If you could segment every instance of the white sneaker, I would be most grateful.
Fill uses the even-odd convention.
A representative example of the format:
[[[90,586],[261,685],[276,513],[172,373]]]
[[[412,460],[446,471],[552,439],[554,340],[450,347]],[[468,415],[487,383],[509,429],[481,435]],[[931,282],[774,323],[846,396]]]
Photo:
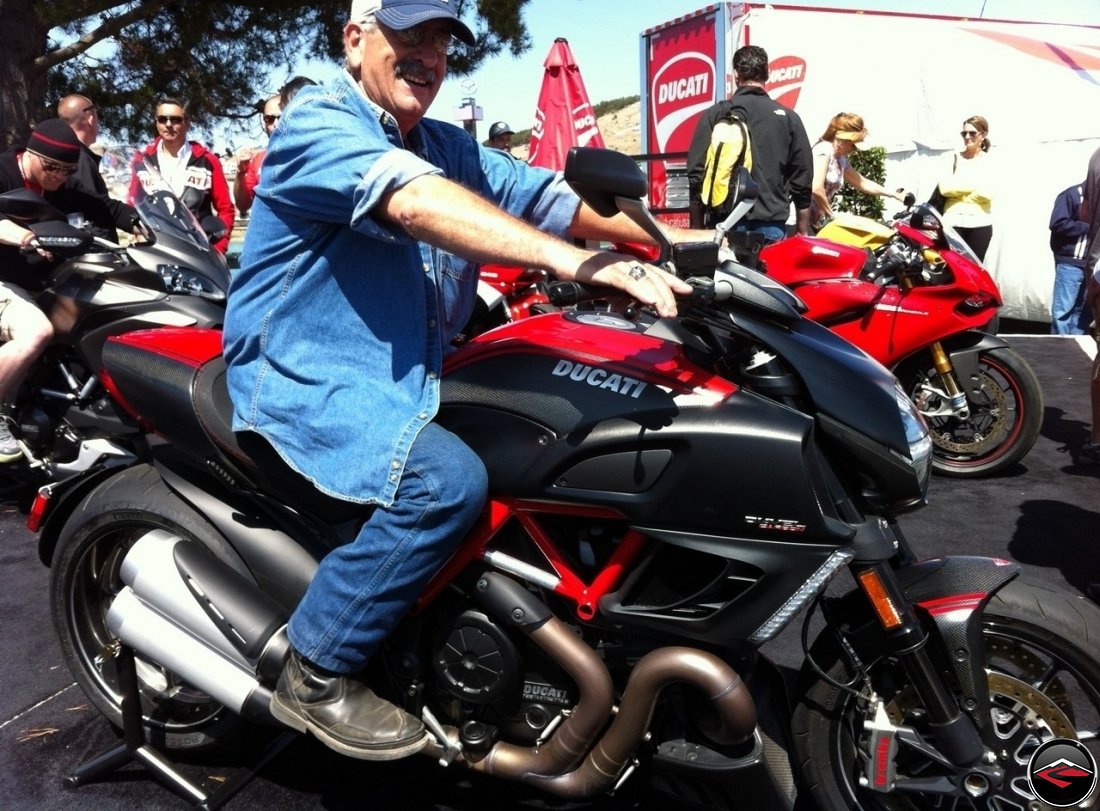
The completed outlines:
[[[6,463],[18,460],[23,456],[21,449],[12,435],[8,427],[6,419],[0,416],[0,463]]]

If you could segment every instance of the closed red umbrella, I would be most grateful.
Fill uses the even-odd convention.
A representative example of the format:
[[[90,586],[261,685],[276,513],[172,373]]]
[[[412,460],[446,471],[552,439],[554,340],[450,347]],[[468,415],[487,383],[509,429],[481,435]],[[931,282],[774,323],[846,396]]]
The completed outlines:
[[[529,147],[529,164],[560,171],[564,168],[567,151],[574,146],[604,147],[604,142],[597,125],[595,115],[574,57],[566,39],[558,38],[554,42],[544,63],[545,71]]]

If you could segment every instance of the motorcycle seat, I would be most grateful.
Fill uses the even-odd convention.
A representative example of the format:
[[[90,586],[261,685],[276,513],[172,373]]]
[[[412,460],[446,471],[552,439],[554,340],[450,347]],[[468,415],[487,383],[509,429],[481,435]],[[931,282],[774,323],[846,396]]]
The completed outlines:
[[[333,524],[364,517],[372,511],[370,507],[333,498],[319,491],[306,477],[294,470],[262,436],[253,432],[235,432],[232,427],[232,404],[228,390],[224,357],[219,355],[197,369],[191,397],[197,419],[224,461],[228,462],[258,490],[276,498],[300,511],[304,511]]]
[[[178,343],[167,348],[164,329],[130,333],[107,340],[103,353],[104,367],[128,408],[176,449],[232,487],[257,492],[331,526],[365,518],[371,508],[327,496],[289,466],[260,436],[247,432],[237,434],[232,427],[232,406],[226,381],[226,364],[222,355],[220,332],[190,329],[178,332]]]

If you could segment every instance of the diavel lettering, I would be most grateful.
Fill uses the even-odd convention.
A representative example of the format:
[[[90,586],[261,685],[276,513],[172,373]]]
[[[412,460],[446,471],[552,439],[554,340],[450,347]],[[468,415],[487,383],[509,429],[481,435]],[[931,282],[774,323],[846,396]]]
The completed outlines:
[[[560,359],[552,372],[555,376],[568,377],[572,380],[579,382],[585,382],[592,386],[604,389],[608,389],[622,395],[627,395],[636,400],[648,384],[633,378],[609,372],[600,368]]]
[[[709,94],[709,73],[703,72],[691,76],[660,85],[658,89],[658,103],[680,100]]]
[[[807,528],[805,524],[792,519],[778,519],[770,517],[752,516],[745,516],[745,522],[751,524],[760,529],[769,530],[775,530],[794,533],[798,533],[805,532]]]

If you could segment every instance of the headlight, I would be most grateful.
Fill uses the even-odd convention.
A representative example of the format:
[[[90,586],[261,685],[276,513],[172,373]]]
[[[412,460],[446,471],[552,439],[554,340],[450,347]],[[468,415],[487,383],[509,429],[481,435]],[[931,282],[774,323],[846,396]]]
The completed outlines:
[[[924,418],[899,384],[895,383],[895,396],[906,435],[911,463],[919,479],[922,492],[926,492],[931,473],[932,451],[932,442]]]
[[[166,290],[170,293],[190,295],[219,301],[225,299],[225,293],[199,274],[189,269],[180,266],[160,264],[156,267],[165,285]]]

